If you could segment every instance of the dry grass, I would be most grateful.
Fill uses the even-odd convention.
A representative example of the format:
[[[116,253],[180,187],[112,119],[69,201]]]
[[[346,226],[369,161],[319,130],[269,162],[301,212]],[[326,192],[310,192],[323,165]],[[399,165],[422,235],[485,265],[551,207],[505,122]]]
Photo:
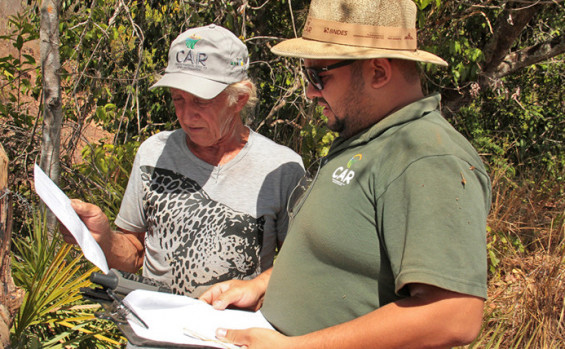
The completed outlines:
[[[485,318],[483,330],[476,342],[469,348],[565,348],[565,202],[563,183],[544,184],[539,177],[531,183],[524,181],[518,184],[509,180],[501,175],[494,175],[493,180],[493,204],[489,220],[489,248],[491,267],[489,278],[489,297],[485,309]]]

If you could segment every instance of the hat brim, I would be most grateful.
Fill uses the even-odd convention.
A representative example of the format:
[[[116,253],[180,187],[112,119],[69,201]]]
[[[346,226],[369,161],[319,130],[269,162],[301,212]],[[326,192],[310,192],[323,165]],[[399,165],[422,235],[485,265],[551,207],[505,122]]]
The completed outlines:
[[[447,67],[448,63],[439,57],[431,53],[425,51],[419,50],[414,51],[402,50],[382,49],[349,45],[337,44],[319,41],[300,38],[296,38],[283,41],[270,49],[272,53],[282,56],[312,59],[360,59],[383,58],[403,59],[435,64]]]
[[[165,73],[158,82],[151,86],[149,90],[159,87],[166,87],[179,89],[187,92],[204,99],[212,99],[218,95],[229,86],[229,84],[223,83],[193,75],[184,73],[174,72],[172,73]]]

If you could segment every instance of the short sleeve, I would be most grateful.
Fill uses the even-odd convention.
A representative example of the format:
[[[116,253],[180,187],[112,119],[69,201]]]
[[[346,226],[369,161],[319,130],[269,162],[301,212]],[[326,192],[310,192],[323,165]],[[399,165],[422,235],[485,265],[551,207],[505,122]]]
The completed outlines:
[[[146,218],[143,208],[143,189],[140,165],[140,152],[138,151],[134,161],[126,190],[121,203],[120,210],[116,218],[115,223],[118,227],[128,231],[137,232],[147,232]]]
[[[452,155],[426,157],[413,162],[396,178],[389,185],[382,197],[382,234],[395,279],[396,293],[411,283],[421,283],[428,284],[456,292],[486,298],[487,267],[486,246],[486,220],[490,203],[490,182],[486,174],[462,160]]]

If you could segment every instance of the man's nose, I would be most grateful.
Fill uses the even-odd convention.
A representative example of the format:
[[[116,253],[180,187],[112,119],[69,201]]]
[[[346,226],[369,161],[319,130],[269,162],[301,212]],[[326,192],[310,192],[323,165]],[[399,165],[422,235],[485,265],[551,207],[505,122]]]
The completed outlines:
[[[306,91],[306,95],[309,99],[313,99],[317,97],[321,97],[322,96],[321,91],[316,88],[312,83],[308,83]]]

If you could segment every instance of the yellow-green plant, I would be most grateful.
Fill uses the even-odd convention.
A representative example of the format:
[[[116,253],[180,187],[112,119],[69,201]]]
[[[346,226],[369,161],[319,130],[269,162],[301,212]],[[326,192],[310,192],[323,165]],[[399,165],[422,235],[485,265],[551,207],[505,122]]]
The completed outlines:
[[[15,317],[11,333],[12,348],[65,348],[77,346],[81,343],[89,343],[88,347],[100,347],[117,346],[125,341],[116,333],[113,324],[95,319],[94,310],[99,309],[98,305],[87,304],[81,299],[80,287],[90,287],[89,274],[98,269],[88,265],[82,254],[73,246],[62,242],[59,234],[48,234],[44,215],[34,212],[27,236],[18,235],[13,242],[15,250],[12,273],[15,283],[26,291],[23,303]]]

